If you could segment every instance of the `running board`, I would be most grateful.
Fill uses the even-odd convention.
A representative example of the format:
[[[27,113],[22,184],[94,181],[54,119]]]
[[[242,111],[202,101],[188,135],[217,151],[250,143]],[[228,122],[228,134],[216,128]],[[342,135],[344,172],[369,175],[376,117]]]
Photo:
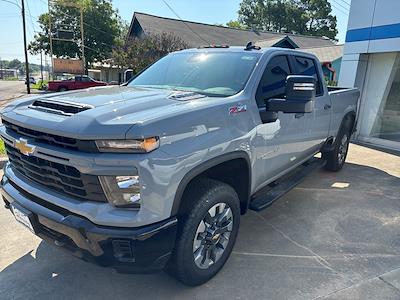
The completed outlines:
[[[265,209],[292,189],[297,185],[308,175],[315,170],[325,165],[326,161],[318,158],[312,158],[312,159],[304,163],[286,175],[279,179],[269,184],[269,185],[258,192],[251,198],[249,207],[251,210],[258,211]]]

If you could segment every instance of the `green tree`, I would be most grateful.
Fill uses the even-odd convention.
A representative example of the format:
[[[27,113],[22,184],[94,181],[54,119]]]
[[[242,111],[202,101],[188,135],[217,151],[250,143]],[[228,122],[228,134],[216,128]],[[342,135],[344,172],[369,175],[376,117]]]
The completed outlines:
[[[246,26],[237,20],[232,20],[228,22],[227,21],[226,26],[233,28],[244,29],[246,29]]]
[[[150,34],[140,38],[131,38],[122,45],[113,51],[113,59],[115,64],[123,68],[130,68],[136,73],[137,73],[167,54],[174,51],[186,48],[189,46],[181,39],[174,35],[166,33],[160,34]]]
[[[80,8],[83,7],[83,25],[84,31],[85,61],[88,64],[110,58],[112,51],[115,46],[116,41],[120,39],[121,31],[123,29],[122,22],[117,12],[112,6],[111,0],[73,0],[67,1],[62,1],[53,2],[50,15],[47,13],[40,15],[38,21],[41,29],[39,33],[35,35],[35,39],[30,43],[28,48],[31,54],[37,54],[43,51],[47,54],[50,53],[49,30],[49,23],[51,23],[51,36],[56,39],[58,31],[63,30],[72,31],[73,36],[72,41],[65,41],[53,40],[53,53],[56,57],[69,58],[82,58],[81,47],[80,12]]]
[[[18,70],[22,68],[23,64],[22,62],[17,59],[14,59],[8,62],[7,63],[7,67],[11,69],[16,69]]]
[[[319,36],[325,36],[331,39],[336,39],[337,31],[337,17],[332,15],[332,9],[328,0],[242,0],[239,11],[239,22],[245,26],[252,29],[282,32],[291,32],[301,34]]]

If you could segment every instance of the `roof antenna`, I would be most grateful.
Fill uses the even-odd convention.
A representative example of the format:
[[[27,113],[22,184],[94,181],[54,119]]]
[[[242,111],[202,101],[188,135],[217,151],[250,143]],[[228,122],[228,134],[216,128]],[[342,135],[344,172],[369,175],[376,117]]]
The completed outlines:
[[[260,50],[261,48],[261,47],[254,45],[252,41],[249,41],[246,46],[244,50],[248,51],[253,50]]]

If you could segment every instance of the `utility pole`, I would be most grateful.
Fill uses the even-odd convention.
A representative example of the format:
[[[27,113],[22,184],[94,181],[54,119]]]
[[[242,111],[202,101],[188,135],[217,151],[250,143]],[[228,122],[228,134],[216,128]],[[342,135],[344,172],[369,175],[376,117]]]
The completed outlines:
[[[22,7],[21,8],[22,17],[23,23],[23,30],[24,48],[25,60],[26,78],[27,94],[30,94],[30,89],[29,68],[28,55],[27,51],[26,34],[25,15],[25,13],[24,0],[21,0]]]
[[[1,76],[1,80],[3,80],[4,79],[3,74],[3,63],[1,59],[1,56],[0,58],[0,64]]]
[[[82,60],[85,74],[87,74],[86,65],[84,43],[84,34],[83,17],[83,7],[81,4],[80,11],[80,24],[81,38],[81,42]]]
[[[43,74],[43,61],[42,54],[42,50],[40,50],[40,62],[41,78],[41,83],[43,86],[43,79],[44,81]]]
[[[54,71],[53,55],[53,51],[52,34],[52,26],[51,11],[50,0],[48,0],[48,5],[49,23],[49,35],[50,53],[50,58],[51,68],[51,72],[49,72],[49,76],[51,73],[51,79],[55,79],[52,77],[54,76],[53,69]],[[48,79],[49,81],[50,79],[50,75]]]

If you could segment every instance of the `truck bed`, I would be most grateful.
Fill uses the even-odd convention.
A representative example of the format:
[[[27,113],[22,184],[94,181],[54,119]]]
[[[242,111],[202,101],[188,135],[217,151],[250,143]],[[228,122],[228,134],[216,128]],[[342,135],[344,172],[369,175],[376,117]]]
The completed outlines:
[[[330,136],[336,136],[338,130],[343,119],[344,115],[351,111],[357,111],[358,103],[360,96],[360,91],[356,88],[332,87],[328,87],[329,95],[331,100],[333,111]]]

